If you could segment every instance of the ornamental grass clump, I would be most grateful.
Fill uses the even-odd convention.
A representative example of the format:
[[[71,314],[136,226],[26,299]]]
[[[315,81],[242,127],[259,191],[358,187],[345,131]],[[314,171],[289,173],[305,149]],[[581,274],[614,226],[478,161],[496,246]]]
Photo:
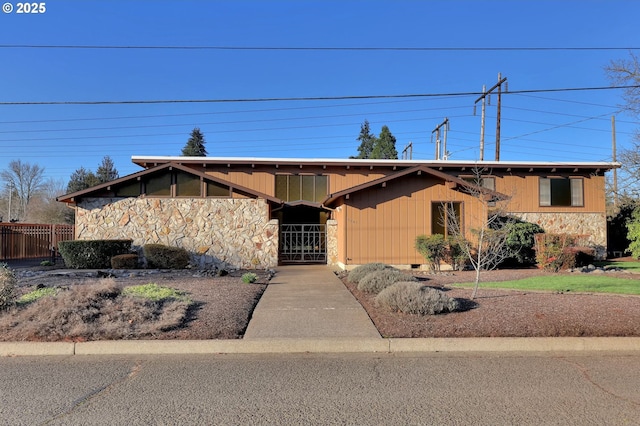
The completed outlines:
[[[397,282],[404,281],[417,281],[415,277],[406,274],[396,269],[382,269],[384,270],[373,271],[360,280],[357,286],[358,290],[370,293],[377,294],[386,288]]]
[[[15,287],[16,289],[17,280],[14,271],[5,263],[0,263],[0,310],[6,309],[11,306],[15,303],[16,294]]]
[[[258,278],[257,274],[256,274],[252,272],[248,272],[244,274],[243,274],[241,278],[244,283],[249,284],[254,283],[257,279]]]
[[[441,291],[424,285],[417,282],[398,282],[381,291],[376,297],[375,301],[378,306],[382,306],[394,311],[410,314],[431,315],[457,311],[460,307],[458,300],[451,298]]]
[[[392,267],[383,263],[376,262],[374,263],[370,263],[358,266],[351,271],[348,276],[348,281],[355,283],[359,283],[360,280],[370,273],[376,271],[387,269],[392,269]]]

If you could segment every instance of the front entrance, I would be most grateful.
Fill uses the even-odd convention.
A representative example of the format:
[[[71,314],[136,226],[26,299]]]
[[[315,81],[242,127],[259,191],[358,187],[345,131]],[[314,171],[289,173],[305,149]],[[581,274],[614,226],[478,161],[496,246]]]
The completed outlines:
[[[282,224],[280,231],[280,263],[326,263],[327,259],[326,240],[326,225],[322,224]]]
[[[326,235],[326,229],[327,211],[315,206],[303,205],[288,206],[276,214],[280,222],[279,245],[279,260],[281,264],[304,263],[319,263],[326,264],[327,260]]]

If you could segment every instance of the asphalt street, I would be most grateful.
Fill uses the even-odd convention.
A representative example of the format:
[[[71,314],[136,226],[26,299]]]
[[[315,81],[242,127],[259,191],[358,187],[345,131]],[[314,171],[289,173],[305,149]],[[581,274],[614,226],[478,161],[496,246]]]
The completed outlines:
[[[104,425],[275,424],[444,425],[448,424],[463,425],[626,425],[640,424],[640,355],[636,353],[582,353],[508,354],[452,353],[420,354],[263,354],[10,357],[0,358],[0,423],[11,425]]]

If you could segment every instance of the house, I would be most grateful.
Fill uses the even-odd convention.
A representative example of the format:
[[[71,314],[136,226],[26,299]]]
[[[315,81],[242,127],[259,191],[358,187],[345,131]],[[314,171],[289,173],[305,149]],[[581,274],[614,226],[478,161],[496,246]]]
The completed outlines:
[[[602,258],[606,253],[605,172],[617,167],[618,163],[592,162],[587,163],[458,161],[260,158],[240,158],[133,156],[132,161],[142,167],[140,172],[57,198],[76,208],[76,239],[132,238],[136,247],[150,242],[184,247],[189,250],[200,267],[271,268],[281,263],[304,262],[325,263],[346,269],[373,261],[407,267],[420,267],[426,261],[414,248],[415,237],[421,234],[448,233],[442,215],[454,211],[467,231],[480,223],[481,200],[471,194],[473,189],[480,191],[488,202],[504,200],[511,215],[540,225],[546,232],[584,235]]]

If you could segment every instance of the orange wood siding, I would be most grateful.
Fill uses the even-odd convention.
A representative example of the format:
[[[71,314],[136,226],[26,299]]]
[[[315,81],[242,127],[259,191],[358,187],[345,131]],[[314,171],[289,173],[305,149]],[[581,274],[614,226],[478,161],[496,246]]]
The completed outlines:
[[[535,175],[523,176],[508,175],[501,177],[496,177],[496,191],[511,196],[512,198],[508,206],[508,211],[517,212],[605,212],[605,181],[604,176],[582,176],[583,180],[583,193],[584,207],[539,206],[539,183],[540,177]],[[581,176],[571,174],[559,175],[561,174],[545,174],[544,177],[579,177]]]
[[[374,188],[355,194],[343,204],[346,236],[346,252],[341,257],[345,258],[347,264],[362,264],[372,262],[383,262],[391,264],[422,264],[426,261],[414,248],[415,239],[418,235],[431,233],[431,201],[459,201],[463,203],[464,224],[466,229],[478,224],[477,214],[479,203],[471,196],[446,188],[442,182],[430,177],[422,176],[408,176],[388,183],[386,187]]]

